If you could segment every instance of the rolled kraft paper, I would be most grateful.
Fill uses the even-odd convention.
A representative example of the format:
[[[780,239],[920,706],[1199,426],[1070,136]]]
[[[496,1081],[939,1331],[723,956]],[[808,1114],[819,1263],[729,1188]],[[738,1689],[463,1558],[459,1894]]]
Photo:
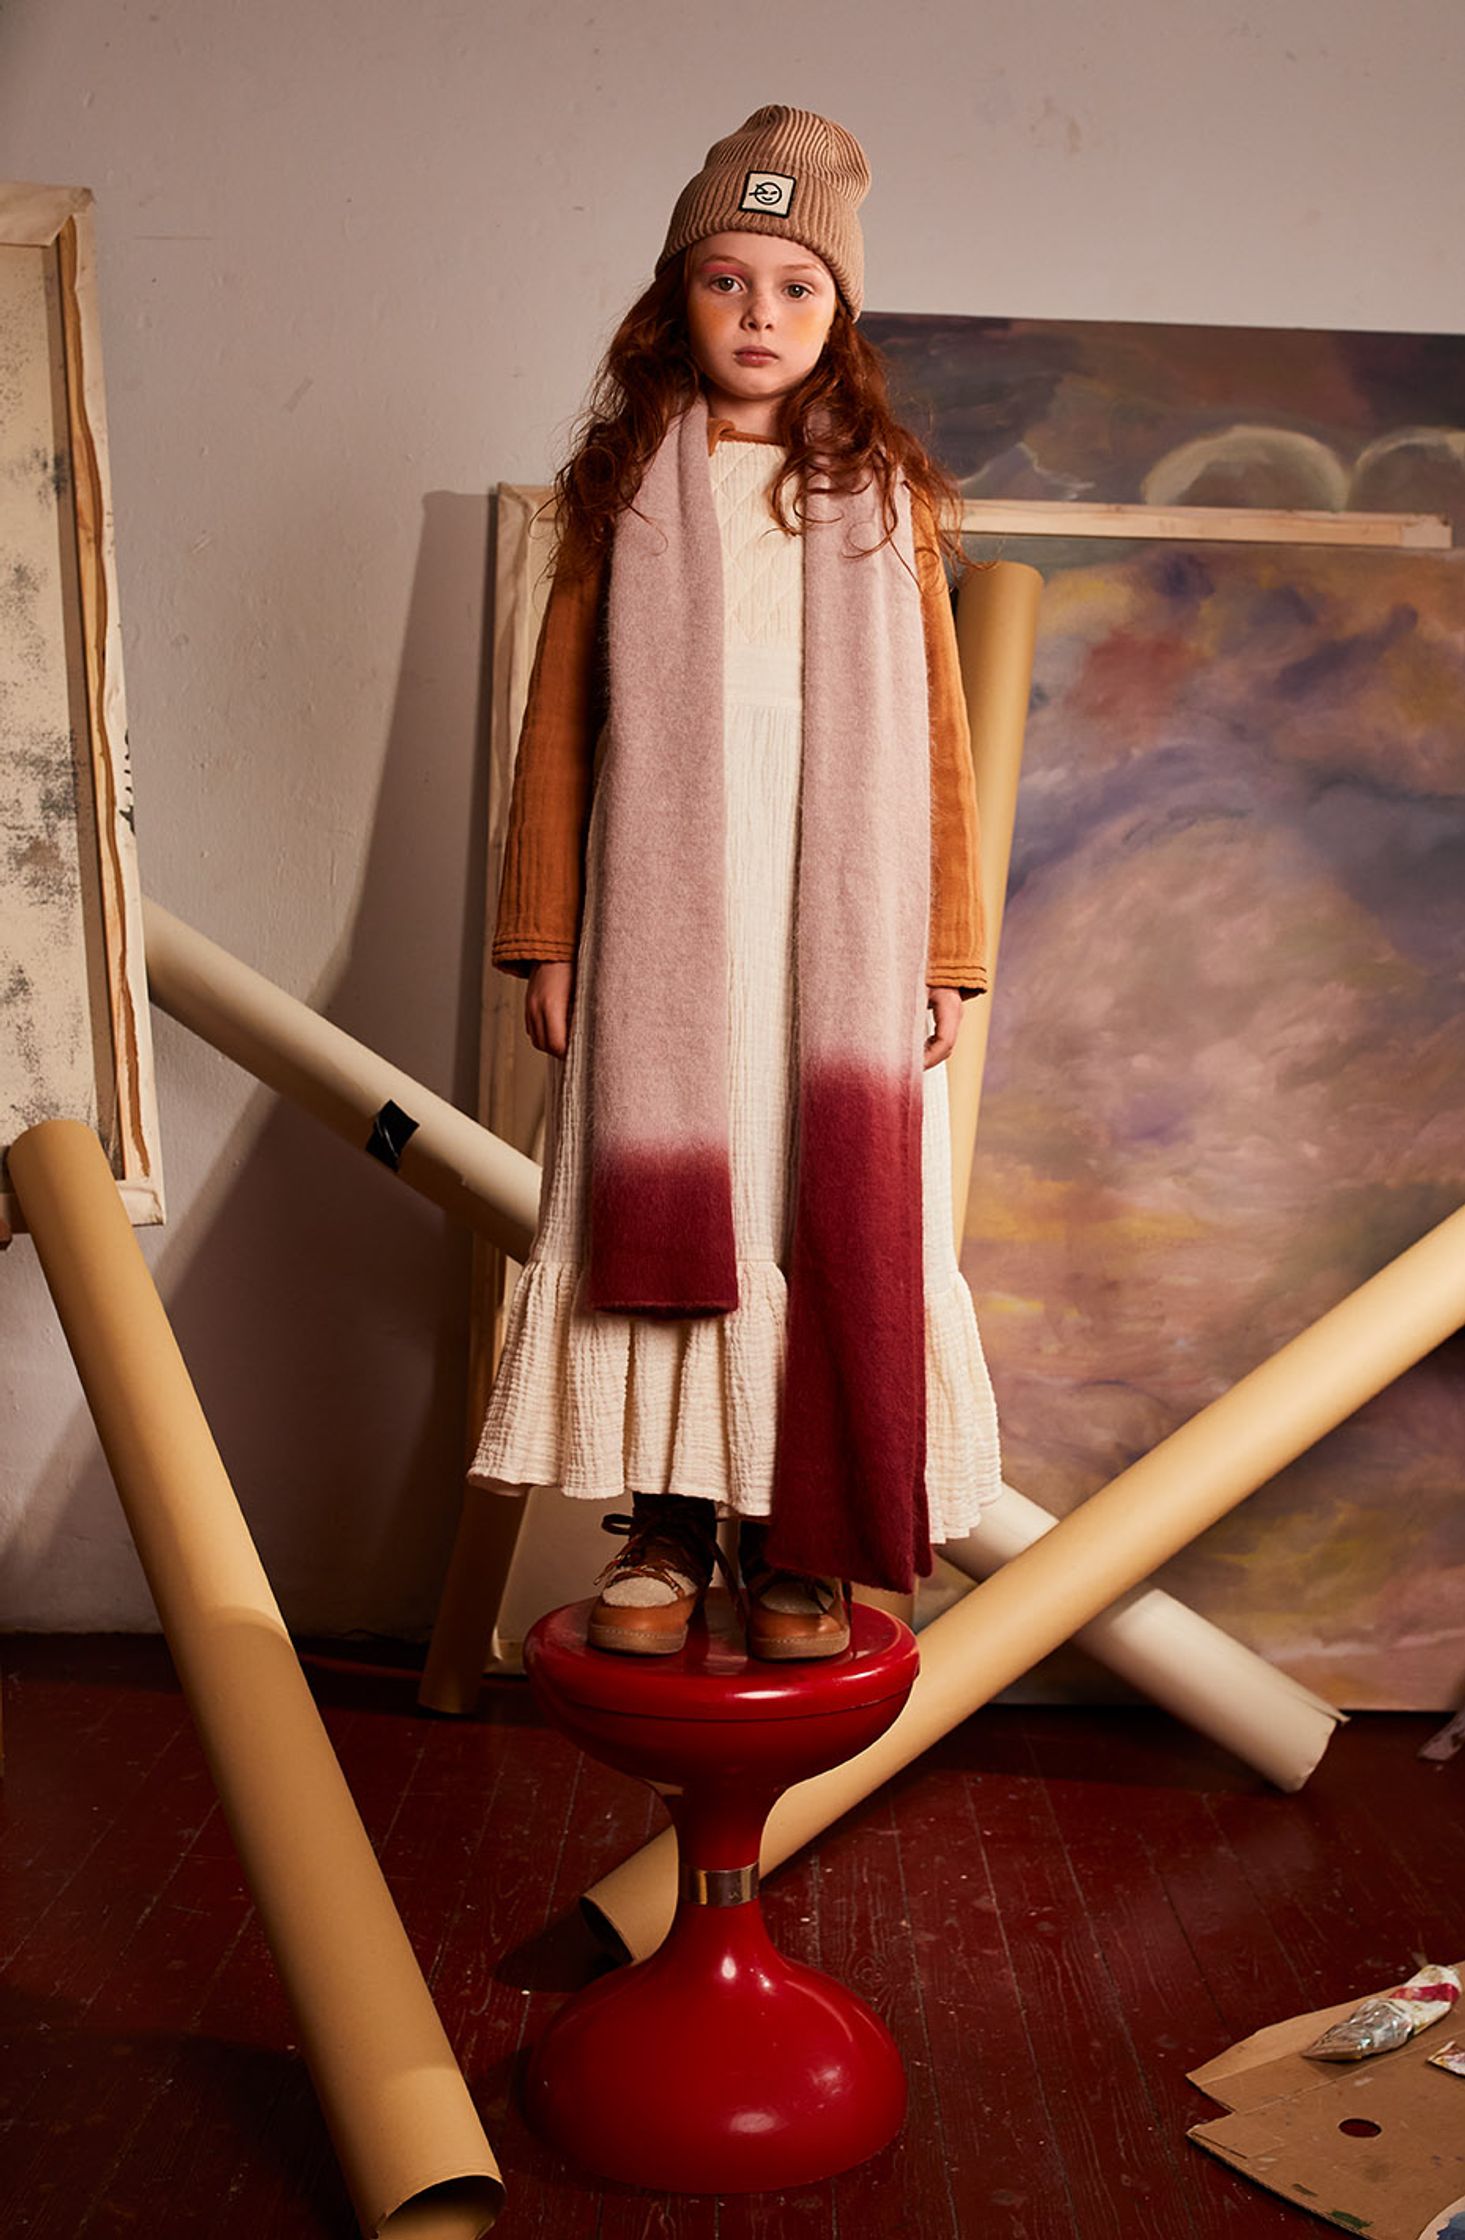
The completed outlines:
[[[956,1247],[961,1252],[1006,893],[1043,578],[1035,567],[1005,561],[972,571],[962,582],[957,601],[957,637],[970,726],[980,832],[980,862],[989,991],[963,1005],[962,1031],[947,1063]]]
[[[492,2227],[504,2197],[497,2166],[293,1651],[245,1523],[95,1134],[78,1122],[56,1119],[29,1130],[10,1148],[9,1168],[65,1331],[256,1904],[299,2029],[303,2048],[364,2233],[405,2240],[475,2240]]]
[[[143,909],[149,990],[156,1005],[263,1082],[303,1108],[361,1151],[370,1148],[419,1192],[520,1260],[526,1253],[537,1222],[541,1174],[539,1165],[150,900]]]
[[[464,1488],[456,1536],[443,1579],[438,1607],[416,1700],[422,1707],[457,1717],[472,1712],[479,1697],[527,1513],[527,1496],[514,1497],[471,1485]],[[470,1435],[475,1436],[482,1421],[492,1377],[494,1349],[485,1326],[477,1326],[472,1352],[469,1404]],[[546,1139],[548,1111],[542,1108],[528,1151],[539,1169]],[[508,1305],[521,1271],[511,1256],[504,1303]]]
[[[420,1705],[435,1712],[462,1716],[475,1709],[526,1514],[526,1499],[471,1485],[465,1487],[456,1537],[444,1578],[438,1610],[417,1696]]]
[[[788,1792],[769,1817],[761,1859],[768,1872],[1153,1572],[1465,1323],[1465,1215],[1453,1214],[928,1626],[920,1636],[921,1671],[907,1706],[886,1737],[846,1765]],[[675,1844],[668,1830],[596,1884],[582,1903],[636,1959],[657,1948],[670,1922],[675,1900]]]
[[[1344,1714],[1160,1588],[1139,1586],[1073,1635],[1079,1647],[1169,1712],[1210,1737],[1283,1790],[1299,1790],[1315,1768]],[[966,1538],[941,1546],[942,1558],[975,1580],[985,1579],[1059,1525],[1054,1515],[1010,1486],[1006,1486]]]

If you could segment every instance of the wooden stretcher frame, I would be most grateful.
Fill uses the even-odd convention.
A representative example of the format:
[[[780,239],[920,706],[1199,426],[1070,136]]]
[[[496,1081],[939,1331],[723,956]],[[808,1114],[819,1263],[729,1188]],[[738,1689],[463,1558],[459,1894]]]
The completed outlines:
[[[57,307],[51,376],[56,406],[56,481],[72,566],[65,658],[79,800],[78,841],[86,848],[87,940],[92,956],[92,1038],[97,1070],[97,1129],[129,1218],[135,1225],[162,1222],[164,1210],[134,830],[97,287],[92,192],[87,189],[6,182],[0,185],[0,252],[27,250],[46,258]],[[23,1225],[13,1194],[0,1187],[0,1234]]]
[[[487,900],[478,1114],[483,1124],[533,1156],[542,1124],[543,1068],[525,1063],[521,984],[492,966],[490,945],[518,733],[545,599],[554,534],[551,490],[544,486],[498,485],[491,721]],[[1143,540],[1325,546],[1377,550],[1447,550],[1454,542],[1450,522],[1434,515],[968,499],[963,506],[962,530],[969,537]],[[525,1514],[526,1503],[470,1494],[424,1676],[422,1700],[440,1709],[466,1709],[478,1684],[454,1646],[454,1613],[466,1614],[470,1632],[498,1615]],[[505,1317],[520,1265],[481,1238],[475,1242],[474,1296],[470,1319],[469,1438],[475,1438],[500,1354]],[[962,1082],[952,1084],[952,1127],[958,1209],[965,1205],[991,1004],[981,1005]],[[486,1669],[517,1669],[517,1659],[493,1654]]]

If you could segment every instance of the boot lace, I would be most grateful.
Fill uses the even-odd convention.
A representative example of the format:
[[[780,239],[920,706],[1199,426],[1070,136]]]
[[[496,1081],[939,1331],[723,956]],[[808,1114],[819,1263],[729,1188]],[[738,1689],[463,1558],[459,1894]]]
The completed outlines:
[[[708,1538],[693,1530],[679,1531],[674,1521],[661,1517],[641,1517],[616,1511],[601,1518],[601,1530],[626,1540],[626,1545],[605,1564],[595,1581],[597,1587],[636,1572],[665,1584],[675,1593],[684,1593],[688,1577],[704,1585],[711,1579],[714,1563],[736,1594],[736,1584],[715,1536]]]

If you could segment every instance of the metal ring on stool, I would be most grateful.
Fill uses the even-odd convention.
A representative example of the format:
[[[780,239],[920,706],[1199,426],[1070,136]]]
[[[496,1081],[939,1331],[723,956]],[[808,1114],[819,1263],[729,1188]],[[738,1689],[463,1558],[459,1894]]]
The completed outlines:
[[[748,1865],[735,1868],[703,1869],[687,1863],[683,1864],[680,1877],[680,1897],[683,1902],[698,1905],[725,1907],[749,1903],[755,1898],[759,1885],[759,1865],[756,1861]]]

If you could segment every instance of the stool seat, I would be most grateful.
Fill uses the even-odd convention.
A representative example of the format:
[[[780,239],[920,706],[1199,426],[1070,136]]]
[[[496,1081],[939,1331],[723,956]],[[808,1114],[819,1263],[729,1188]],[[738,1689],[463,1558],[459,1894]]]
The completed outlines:
[[[525,1667],[570,1700],[585,1706],[651,1717],[719,1720],[808,1717],[833,1709],[863,1708],[909,1692],[918,1659],[910,1629],[864,1605],[853,1605],[850,1646],[836,1657],[774,1664],[749,1655],[729,1596],[715,1592],[707,1595],[682,1651],[653,1657],[597,1649],[586,1640],[591,1600],[565,1606],[538,1620],[525,1643]]]
[[[849,1647],[836,1657],[775,1666],[747,1656],[729,1599],[709,1594],[681,1652],[651,1659],[588,1646],[589,1600],[547,1614],[525,1641],[525,1669],[546,1715],[593,1756],[651,1783],[665,1798],[679,1837],[679,1900],[672,1928],[659,1951],[570,1998],[534,2048],[525,2085],[526,2109],[540,2131],[598,2175],[664,2191],[744,2193],[814,2182],[868,2158],[896,2135],[904,2116],[906,2079],[887,2029],[862,2001],[821,1972],[783,1959],[769,1940],[757,1896],[759,1846],[766,1815],[783,1790],[868,1748],[899,1716],[919,1667],[911,1630],[881,1611],[855,1605]]]

